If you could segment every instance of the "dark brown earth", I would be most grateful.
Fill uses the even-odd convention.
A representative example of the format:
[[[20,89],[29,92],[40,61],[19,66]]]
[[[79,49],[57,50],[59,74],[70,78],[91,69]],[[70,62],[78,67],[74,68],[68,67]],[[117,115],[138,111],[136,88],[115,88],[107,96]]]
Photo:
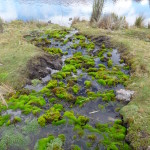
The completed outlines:
[[[36,79],[40,79],[45,77],[49,74],[51,73],[50,67],[51,69],[60,70],[62,69],[62,63],[61,58],[57,55],[43,54],[45,55],[39,56],[38,56],[30,60],[27,65],[27,75],[30,80]]]

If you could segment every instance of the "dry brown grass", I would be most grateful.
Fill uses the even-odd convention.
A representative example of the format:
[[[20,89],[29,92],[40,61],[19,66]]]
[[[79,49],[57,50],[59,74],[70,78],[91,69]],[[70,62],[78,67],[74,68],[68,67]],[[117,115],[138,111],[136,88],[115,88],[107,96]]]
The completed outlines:
[[[104,29],[116,30],[121,29],[126,29],[128,28],[128,24],[125,17],[120,17],[117,15],[113,13],[109,14],[102,16],[99,22],[98,23],[98,27]]]

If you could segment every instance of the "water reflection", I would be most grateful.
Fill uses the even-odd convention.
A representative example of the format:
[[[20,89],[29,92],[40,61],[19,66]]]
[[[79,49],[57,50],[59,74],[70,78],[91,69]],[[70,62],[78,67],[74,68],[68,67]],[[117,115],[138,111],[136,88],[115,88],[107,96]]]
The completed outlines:
[[[81,19],[89,19],[92,11],[92,8],[93,0],[37,0],[0,0],[0,17],[2,17],[5,21],[9,21],[17,19],[25,20],[30,20],[34,19],[38,20],[47,21],[51,20],[54,23],[56,23],[69,26],[72,22],[69,22],[69,18],[78,17],[79,15]],[[119,0],[115,3],[111,0],[107,0],[105,4],[104,11],[104,13],[114,12],[120,15],[125,15],[127,18],[127,22],[128,20],[131,25],[135,20],[135,19],[139,14],[143,14],[146,18],[145,24],[146,23],[150,20],[150,15],[149,10],[150,12],[149,5],[149,0],[144,0],[139,3],[135,3],[137,2],[130,0]]]

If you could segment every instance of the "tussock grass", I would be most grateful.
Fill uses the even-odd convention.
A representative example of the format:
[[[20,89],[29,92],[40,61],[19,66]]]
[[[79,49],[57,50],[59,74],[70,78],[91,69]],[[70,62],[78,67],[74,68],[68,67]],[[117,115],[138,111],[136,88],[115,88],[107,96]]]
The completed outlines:
[[[91,36],[110,36],[113,44],[116,48],[117,46],[120,51],[122,56],[128,63],[131,63],[131,80],[128,85],[128,89],[134,90],[135,94],[131,102],[121,110],[121,114],[123,115],[124,121],[128,123],[129,128],[128,129],[127,138],[131,143],[134,149],[147,149],[147,148],[150,144],[150,110],[150,51],[149,53],[150,47],[150,42],[147,42],[146,39],[150,34],[150,30],[148,29],[133,28],[124,30],[119,30],[111,32],[110,31],[97,28],[90,28],[89,23],[81,22],[75,25],[75,27],[80,30],[80,32],[86,35]]]
[[[29,60],[35,56],[39,55],[43,55],[43,52],[32,44],[26,41],[23,37],[24,35],[28,34],[32,31],[36,30],[53,29],[58,29],[62,28],[56,25],[45,25],[36,22],[27,22],[25,23],[21,21],[12,21],[11,23],[5,24],[4,25],[4,30],[3,34],[0,34],[0,65],[1,63],[0,67],[0,83],[4,83],[12,87],[17,88],[23,86],[26,81],[26,65]],[[39,24],[40,24],[40,28],[39,29]]]
[[[148,29],[150,29],[150,21],[148,24]]]
[[[144,20],[145,20],[144,16],[141,15],[137,17],[135,21],[135,26],[139,28],[145,27],[144,26]]]
[[[80,18],[79,17],[75,17],[74,19],[73,17],[72,25],[77,24],[75,23],[80,22]]]
[[[0,17],[0,33],[3,33],[3,21]]]
[[[98,22],[100,20],[104,5],[104,0],[94,0],[93,5],[93,9],[90,21],[91,23]]]
[[[112,14],[109,14],[102,16],[98,23],[98,27],[103,29],[107,29],[116,30],[121,29],[128,28],[128,24],[125,17],[124,16],[120,17],[114,13],[110,13]]]

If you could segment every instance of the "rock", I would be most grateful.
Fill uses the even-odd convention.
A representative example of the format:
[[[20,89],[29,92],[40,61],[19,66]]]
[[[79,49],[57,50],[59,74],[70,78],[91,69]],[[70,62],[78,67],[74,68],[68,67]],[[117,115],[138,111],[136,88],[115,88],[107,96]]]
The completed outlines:
[[[131,101],[132,96],[134,93],[134,91],[133,91],[122,89],[118,90],[116,92],[116,99],[122,101],[128,102]]]
[[[147,150],[150,150],[150,146],[148,146]]]

